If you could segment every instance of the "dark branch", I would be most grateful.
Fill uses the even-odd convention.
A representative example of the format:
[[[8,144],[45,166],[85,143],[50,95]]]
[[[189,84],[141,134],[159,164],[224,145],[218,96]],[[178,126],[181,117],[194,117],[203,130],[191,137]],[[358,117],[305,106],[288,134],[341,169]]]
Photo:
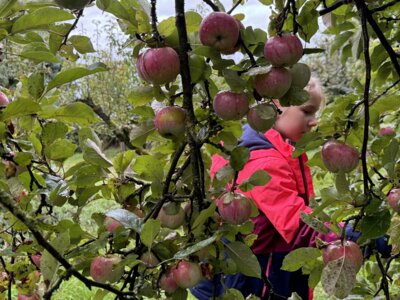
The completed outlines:
[[[323,9],[319,11],[319,15],[321,16],[331,12],[336,9],[343,5],[348,3],[348,0],[340,0],[336,1],[330,6]]]
[[[82,10],[79,10],[76,18],[74,22],[70,28],[69,30],[64,37],[64,38],[61,44],[60,44],[59,49],[59,51],[64,44],[65,46],[68,40],[69,36],[74,29],[76,28],[77,24],[82,16],[83,14],[84,9],[80,9]]]
[[[373,9],[370,10],[371,15],[372,14],[376,12],[382,11],[389,7],[394,5],[400,2],[398,1],[400,0],[394,0],[392,1],[387,3],[379,7],[377,7]]]
[[[26,226],[31,232],[39,244],[51,254],[66,270],[85,284],[89,289],[93,286],[101,288],[109,291],[117,295],[122,299],[127,299],[126,296],[132,296],[132,293],[124,293],[107,284],[100,283],[89,279],[84,276],[76,270],[47,240],[38,230],[38,226],[35,220],[29,217],[15,204],[13,200],[8,194],[3,191],[0,191],[0,204],[8,210]]]
[[[227,10],[227,14],[232,14],[233,11],[240,5],[243,0],[238,0],[228,12]]]
[[[213,10],[214,11],[219,11],[219,7],[216,5],[210,0],[203,0],[204,2],[210,6]]]

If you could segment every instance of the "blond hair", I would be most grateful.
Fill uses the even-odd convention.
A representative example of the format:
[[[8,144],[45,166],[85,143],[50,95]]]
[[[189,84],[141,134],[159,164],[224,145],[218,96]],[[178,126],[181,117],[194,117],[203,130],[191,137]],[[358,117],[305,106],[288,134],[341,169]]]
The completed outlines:
[[[312,77],[304,89],[310,94],[310,99],[309,101],[315,102],[319,102],[320,104],[320,110],[322,109],[325,104],[325,95],[323,91],[322,86],[318,78]]]

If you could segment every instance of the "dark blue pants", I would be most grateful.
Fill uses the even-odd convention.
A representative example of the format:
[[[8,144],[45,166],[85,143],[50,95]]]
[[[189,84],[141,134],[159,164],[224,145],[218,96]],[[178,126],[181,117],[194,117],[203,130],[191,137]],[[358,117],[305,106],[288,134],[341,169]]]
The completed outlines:
[[[233,288],[238,290],[246,297],[252,294],[264,300],[279,299],[286,299],[295,291],[303,300],[308,300],[308,276],[302,275],[301,271],[293,272],[289,272],[281,270],[282,262],[287,253],[279,253],[265,255],[256,255],[261,267],[262,274],[265,274],[269,259],[271,259],[268,276],[268,280],[272,287],[273,293],[265,285],[262,279],[246,276],[240,273],[232,275],[227,275],[223,277],[221,274],[216,274],[212,280],[203,280],[198,285],[191,289],[191,293],[200,300],[209,300],[221,296],[226,289]],[[263,295],[264,287],[266,292]]]

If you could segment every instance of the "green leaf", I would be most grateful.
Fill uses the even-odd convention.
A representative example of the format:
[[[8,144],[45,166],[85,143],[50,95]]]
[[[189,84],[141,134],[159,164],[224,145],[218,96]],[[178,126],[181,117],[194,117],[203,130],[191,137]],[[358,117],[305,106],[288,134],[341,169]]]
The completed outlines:
[[[74,124],[76,123],[83,126],[87,126],[100,120],[95,114],[91,108],[87,105],[81,102],[75,102],[51,111],[52,110],[42,111],[39,115],[46,119],[56,119],[62,122],[69,124]]]
[[[43,127],[42,131],[41,138],[43,145],[49,145],[55,141],[55,140],[63,138],[67,135],[68,131],[68,126],[61,122],[53,122],[49,123],[46,123]]]
[[[389,145],[384,148],[384,152],[382,160],[382,163],[387,171],[389,175],[389,176],[394,177],[395,171],[396,162],[398,161],[398,158],[397,158],[399,150],[399,143],[396,139],[392,139]]]
[[[261,278],[261,270],[260,266],[256,257],[249,247],[242,243],[237,241],[233,241],[235,242],[225,244],[225,246],[230,258],[233,259],[237,266],[237,271],[251,277]]]
[[[314,132],[309,132],[303,135],[303,136],[296,144],[295,150],[292,156],[293,158],[300,156],[301,154],[310,150],[316,149],[316,148],[324,143],[324,141],[321,137],[321,134],[313,131]]]
[[[132,150],[128,150],[128,151],[116,154],[118,155],[113,159],[113,164],[115,171],[119,174],[123,174],[128,167],[132,161],[136,153],[136,152]]]
[[[86,37],[88,36],[75,35],[73,36],[71,36],[68,40],[79,53],[84,54],[88,53],[95,52],[95,51],[91,42],[90,38]]]
[[[41,109],[40,105],[34,101],[31,100],[27,98],[19,98],[15,101],[13,101],[9,103],[0,116],[0,120],[2,121],[6,121],[12,118],[20,117],[34,114],[40,111]]]
[[[221,299],[222,300],[233,300],[231,299],[238,300],[243,300],[245,299],[242,293],[238,290],[233,288],[230,288],[226,290],[224,294],[222,294]],[[246,299],[248,299],[247,297]]]
[[[236,92],[241,92],[245,89],[247,84],[245,80],[239,76],[237,72],[232,70],[227,69],[222,72],[225,79],[231,90],[231,91]]]
[[[47,88],[47,92],[55,88],[67,83],[72,82],[83,77],[97,73],[107,71],[108,69],[106,65],[102,63],[96,63],[91,65],[86,68],[81,67],[77,67],[66,70],[63,71],[57,74],[54,78],[49,84]]]
[[[319,232],[324,234],[328,234],[329,232],[329,228],[326,227],[323,222],[314,217],[313,216],[302,211],[301,214],[301,220],[313,229]]]
[[[55,206],[61,206],[65,204],[65,202],[69,199],[70,195],[70,190],[68,184],[63,180],[59,180],[57,181],[53,181],[52,188],[49,199],[51,204]],[[49,184],[49,181],[47,181],[47,184]]]
[[[74,19],[74,16],[65,10],[52,7],[43,7],[22,16],[16,20],[12,28],[12,33],[15,33],[38,28],[57,22],[59,22]]]
[[[133,87],[129,95],[127,100],[135,106],[149,104],[154,97],[155,93],[154,88],[151,86],[137,86]]]
[[[242,170],[245,165],[250,157],[250,150],[246,147],[241,146],[237,147],[231,151],[230,160],[230,164],[235,171],[238,171]]]
[[[0,17],[3,17],[8,14],[8,13],[18,0],[0,0]]]
[[[73,143],[65,139],[58,139],[49,146],[45,148],[45,153],[46,157],[52,160],[61,160],[61,161],[74,155],[75,151],[78,147]]]
[[[59,267],[59,263],[48,251],[44,251],[41,260],[41,272],[45,280],[49,280],[51,282],[56,279],[56,273]],[[62,256],[64,252],[70,245],[70,240],[69,231],[65,231],[57,234],[55,239],[50,243]]]
[[[244,192],[247,192],[253,189],[254,187],[259,186],[263,186],[267,184],[271,178],[271,177],[266,171],[262,170],[257,170],[247,179],[241,182],[239,186],[240,190]]]
[[[187,257],[191,254],[195,253],[200,250],[215,242],[217,236],[212,236],[193,245],[187,248],[176,253],[175,254],[173,258],[176,259],[183,259]]]
[[[356,277],[357,272],[354,266],[347,260],[343,257],[336,260],[330,261],[324,268],[322,272],[321,280],[322,286],[324,290],[328,295],[337,297],[342,299],[348,296],[356,283],[357,282]]]
[[[216,205],[215,202],[212,202],[208,208],[201,211],[198,216],[195,220],[192,226],[192,230],[194,230],[201,227],[207,220],[209,218],[213,217],[216,209]]]
[[[30,164],[32,159],[33,158],[32,153],[28,152],[17,152],[14,158],[14,161],[20,166],[26,166]]]
[[[112,162],[108,159],[95,142],[89,139],[87,139],[84,146],[83,151],[83,157],[85,161],[91,164],[99,166],[103,168],[104,169],[106,169],[112,166]]]
[[[164,171],[163,168],[160,168],[160,160],[150,155],[143,155],[138,157],[132,167],[132,170],[138,174],[139,176],[145,180],[152,181],[162,181],[164,175]]]
[[[44,75],[45,74],[36,72],[37,73],[33,73],[28,79],[28,90],[30,95],[35,99],[39,99],[40,97],[43,93],[45,88],[44,87]]]
[[[60,62],[58,58],[52,53],[46,49],[46,51],[42,50],[25,50],[20,53],[20,56],[35,61],[36,63],[43,62],[47,62],[58,63]]]
[[[341,194],[346,194],[350,192],[349,185],[349,183],[347,179],[346,173],[339,171],[339,173],[335,175],[335,184],[336,188],[340,195]]]
[[[143,226],[140,237],[142,242],[146,247],[151,248],[154,240],[156,238],[160,231],[161,227],[161,220],[149,219]]]
[[[143,226],[143,219],[140,218],[135,214],[127,210],[123,209],[116,209],[110,211],[106,213],[106,216],[110,217],[118,221],[126,228],[132,229],[133,230],[138,233],[141,233]]]
[[[281,269],[286,271],[293,272],[298,270],[304,266],[309,265],[312,261],[316,261],[321,255],[321,250],[314,248],[310,247],[307,247],[303,248],[295,249],[287,255],[285,257]]]
[[[391,221],[391,216],[389,210],[384,210],[372,215],[368,215],[362,218],[359,224],[360,228],[361,235],[358,241],[360,244],[364,242],[368,239],[378,238],[386,233],[390,227]]]

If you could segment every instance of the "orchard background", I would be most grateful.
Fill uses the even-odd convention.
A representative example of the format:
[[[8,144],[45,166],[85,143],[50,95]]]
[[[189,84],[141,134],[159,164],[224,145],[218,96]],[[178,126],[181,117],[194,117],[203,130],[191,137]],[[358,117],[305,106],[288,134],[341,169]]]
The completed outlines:
[[[185,0],[170,1],[177,13],[158,21],[156,0],[80,0],[34,1],[0,0],[1,73],[0,88],[10,102],[0,110],[0,204],[0,299],[57,299],[80,298],[158,299],[163,298],[184,299],[191,297],[184,283],[170,290],[161,285],[164,277],[182,261],[201,267],[203,277],[218,272],[227,274],[239,272],[260,278],[260,270],[249,248],[254,238],[250,221],[237,225],[226,222],[219,217],[214,199],[223,193],[228,183],[236,183],[236,175],[248,159],[248,150],[237,145],[245,119],[229,121],[220,118],[214,113],[213,100],[218,91],[227,90],[246,94],[252,105],[271,102],[254,91],[254,76],[270,71],[270,65],[262,53],[267,39],[283,32],[292,32],[301,38],[304,49],[302,60],[320,80],[327,95],[326,104],[317,129],[297,143],[295,155],[305,152],[309,154],[317,195],[312,202],[314,213],[302,219],[320,232],[326,232],[325,222],[330,222],[337,235],[344,234],[339,222],[363,233],[357,242],[366,256],[358,274],[343,258],[324,266],[321,249],[300,248],[285,260],[284,268],[310,274],[309,285],[314,287],[323,282],[316,295],[324,299],[331,296],[367,299],[374,298],[396,299],[400,297],[400,225],[398,195],[388,204],[387,195],[399,186],[399,141],[400,5],[398,1],[376,0],[301,1],[259,0],[259,7],[271,9],[267,28],[242,27],[235,54],[225,55],[199,41],[200,22],[213,11],[226,12],[238,20],[252,18],[251,14],[237,14],[236,10],[249,4],[245,0],[234,1],[225,7],[217,0],[197,1],[195,10],[185,10]],[[149,84],[137,76],[136,61],[145,48],[171,47],[179,54],[180,76],[165,84]],[[360,161],[356,169],[346,174],[328,172],[322,161],[320,151],[323,144],[332,137],[359,149]],[[183,133],[172,138],[163,138],[154,126],[154,117],[163,106],[181,106],[186,113]],[[76,29],[85,17],[85,5],[94,6],[112,19],[94,32],[76,34]],[[108,271],[117,278],[94,278],[90,264],[97,257],[113,257],[117,263]],[[225,156],[230,162],[211,184],[209,176],[210,156],[215,153]],[[259,172],[238,187],[247,191],[268,181],[268,174]],[[390,236],[391,254],[382,258],[376,240],[386,234]],[[243,299],[236,290],[227,290],[223,299]],[[160,214],[174,224],[167,226]],[[94,47],[100,43],[106,43],[106,47]]]

